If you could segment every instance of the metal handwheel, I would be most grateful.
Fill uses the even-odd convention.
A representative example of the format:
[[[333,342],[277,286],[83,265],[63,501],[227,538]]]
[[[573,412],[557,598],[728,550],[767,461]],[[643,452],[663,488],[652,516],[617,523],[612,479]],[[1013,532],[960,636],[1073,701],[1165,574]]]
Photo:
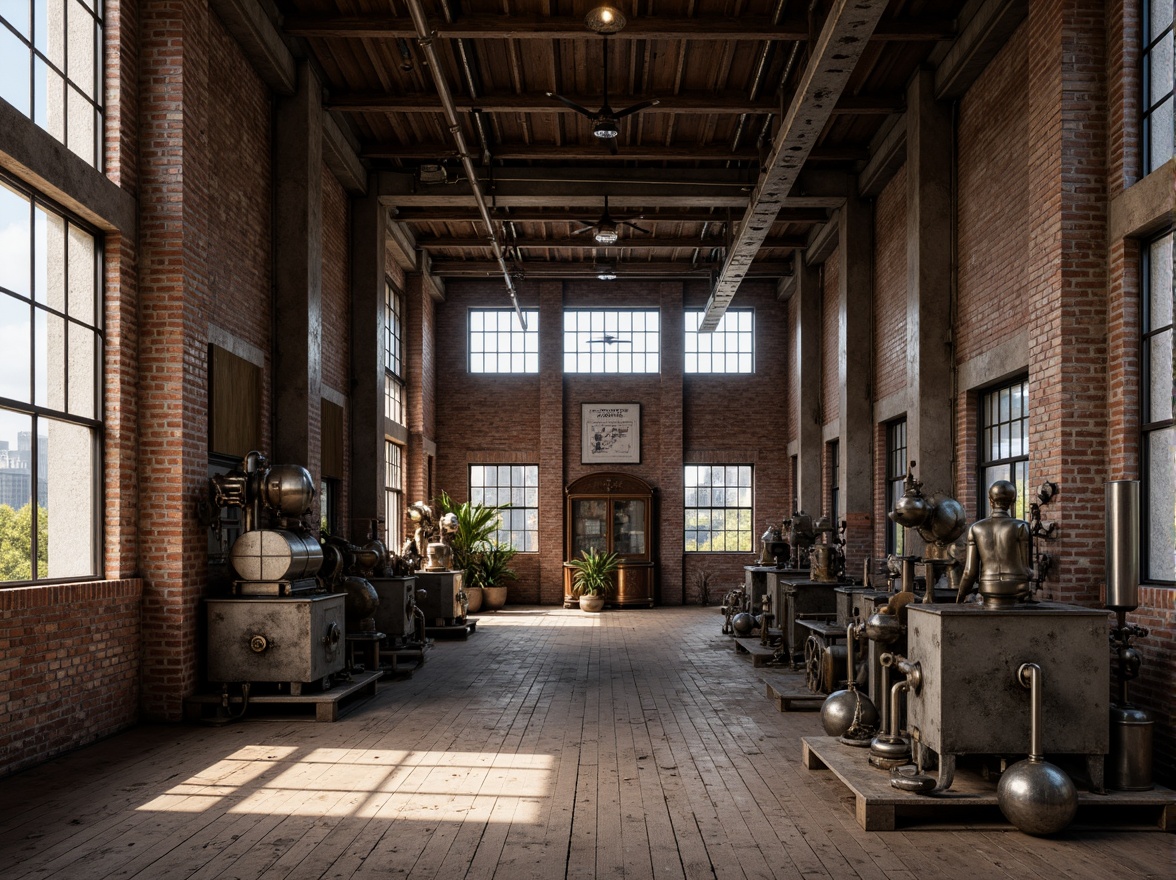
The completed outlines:
[[[806,686],[812,693],[825,693],[824,685],[823,664],[824,645],[816,635],[810,635],[806,641],[804,651],[804,662]]]

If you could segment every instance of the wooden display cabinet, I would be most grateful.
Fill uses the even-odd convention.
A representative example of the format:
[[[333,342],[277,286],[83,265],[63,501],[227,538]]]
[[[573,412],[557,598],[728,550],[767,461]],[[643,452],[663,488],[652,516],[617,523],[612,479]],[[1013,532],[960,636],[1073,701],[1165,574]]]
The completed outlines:
[[[653,522],[654,490],[646,482],[629,474],[605,472],[585,475],[566,486],[565,531],[565,560],[577,559],[582,551],[593,549],[602,552],[616,552],[621,558],[613,593],[606,599],[607,605],[653,607],[655,594],[655,575],[653,557]],[[564,563],[565,607],[574,607],[578,601],[572,591],[573,570]]]

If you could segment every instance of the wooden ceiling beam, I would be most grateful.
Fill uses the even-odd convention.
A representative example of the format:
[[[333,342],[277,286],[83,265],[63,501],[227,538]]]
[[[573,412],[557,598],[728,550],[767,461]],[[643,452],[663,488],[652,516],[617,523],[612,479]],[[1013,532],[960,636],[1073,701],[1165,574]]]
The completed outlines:
[[[709,16],[689,17],[653,15],[631,17],[623,30],[611,36],[612,40],[781,41],[808,41],[809,27],[806,19],[798,18],[775,24],[766,16]],[[437,20],[430,22],[437,36],[444,39],[581,40],[595,38],[579,16],[469,14],[461,16],[451,23]],[[284,18],[282,28],[289,35],[298,37],[348,39],[415,39],[417,35],[410,18],[392,16],[292,15]],[[954,38],[957,27],[952,19],[912,17],[882,22],[869,39],[876,42],[937,41]]]
[[[624,261],[605,257],[578,261],[524,261],[514,265],[524,278],[596,277],[600,265],[608,265],[615,270],[620,280],[630,277],[689,277],[710,278],[719,265],[710,262],[678,261]],[[488,260],[461,260],[435,259],[430,269],[434,275],[443,278],[489,278],[500,274],[497,262]],[[791,274],[793,267],[791,260],[754,262],[747,277],[776,279]]]
[[[614,203],[610,205],[610,211],[615,211],[617,217],[638,221],[643,225],[661,222],[714,222],[737,221],[741,215],[737,212],[720,211],[710,208],[682,207],[663,209],[655,213],[634,216]],[[393,216],[398,221],[405,223],[475,222],[481,217],[474,208],[461,206],[403,207],[391,205]],[[592,211],[599,211],[599,205],[582,209],[550,209],[527,207],[491,211],[493,219],[505,222],[561,222],[586,221],[592,218]],[[807,205],[793,207],[788,202],[777,215],[776,222],[803,224],[824,223],[828,218],[828,210]]]
[[[605,246],[595,241],[586,230],[582,235],[549,239],[519,238],[504,242],[505,247],[525,250],[586,249],[603,249],[607,248],[640,250],[697,248],[708,249],[725,246],[725,239],[712,237],[707,239],[686,236],[670,237],[647,236],[639,233],[623,234],[615,245]],[[417,246],[425,250],[490,248],[490,244],[483,238],[468,236],[447,236],[425,237],[417,238]],[[791,235],[766,239],[763,248],[794,248],[806,246],[807,235]]]
[[[778,113],[780,108],[779,102],[772,98],[751,100],[741,93],[705,92],[693,92],[660,98],[659,104],[643,109],[640,114],[728,115]],[[366,92],[362,93],[335,93],[326,100],[325,107],[343,113],[368,113],[439,114],[443,112],[436,95],[429,93],[398,95]],[[488,95],[475,98],[455,95],[453,99],[458,111],[493,113],[578,114],[564,104],[541,93],[527,95]],[[904,99],[897,95],[845,96],[831,109],[837,115],[886,114],[903,111]],[[565,96],[590,110],[600,107],[601,95]],[[612,93],[609,98],[618,108],[640,100],[642,96],[623,97]]]
[[[735,151],[723,146],[671,147],[652,145],[624,145],[616,155],[598,145],[500,145],[491,148],[491,159],[506,161],[599,161],[603,163],[613,163],[626,161],[663,162],[697,161],[702,162],[736,161],[747,162],[760,160],[761,152],[754,147],[742,147]],[[360,156],[369,159],[402,160],[457,160],[452,144],[432,143],[374,144],[360,150]],[[871,154],[868,149],[856,147],[818,147],[808,156],[811,162],[852,162],[869,160]]]

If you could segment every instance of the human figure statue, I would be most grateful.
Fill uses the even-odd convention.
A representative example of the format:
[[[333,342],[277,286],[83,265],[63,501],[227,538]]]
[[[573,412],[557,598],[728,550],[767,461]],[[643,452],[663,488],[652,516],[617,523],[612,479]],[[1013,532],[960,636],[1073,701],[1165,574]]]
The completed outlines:
[[[977,583],[985,608],[995,609],[1010,607],[1027,599],[1031,593],[1030,542],[1030,528],[1028,523],[1013,516],[1010,511],[1016,497],[1016,489],[1013,483],[1001,479],[990,486],[988,495],[992,511],[990,516],[974,523],[968,528],[964,571],[959,583],[957,602],[962,602]]]

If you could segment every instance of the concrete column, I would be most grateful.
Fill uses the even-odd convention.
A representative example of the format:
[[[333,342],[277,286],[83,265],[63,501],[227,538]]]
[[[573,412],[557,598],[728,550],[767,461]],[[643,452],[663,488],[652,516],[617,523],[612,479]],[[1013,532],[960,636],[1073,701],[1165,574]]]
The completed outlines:
[[[798,298],[797,338],[796,343],[798,370],[798,486],[796,492],[800,507],[815,517],[822,513],[822,355],[821,350],[822,318],[821,311],[823,296],[819,267],[808,265],[799,250],[796,255],[794,272],[796,283],[794,296]]]
[[[871,394],[872,372],[873,217],[870,205],[851,195],[841,210],[839,229],[838,368],[840,389],[839,410],[840,425],[839,448],[842,516],[848,523],[846,555],[847,571],[858,571],[870,551],[873,538],[873,420]]]
[[[366,196],[353,200],[351,216],[351,248],[350,263],[351,293],[351,437],[350,501],[351,509],[350,535],[354,540],[365,534],[370,519],[382,520],[386,517],[384,491],[384,411],[385,257],[387,212],[379,203],[374,177],[369,180]]]
[[[950,298],[951,280],[951,162],[952,148],[950,115],[947,108],[934,100],[934,72],[921,69],[910,84],[907,96],[907,361],[908,407],[907,420],[908,458],[917,461],[917,475],[927,491],[953,491],[953,454],[951,409],[952,391],[951,373],[952,363]]]
[[[293,96],[277,100],[276,112],[274,178],[275,183],[274,276],[275,283],[274,390],[274,461],[307,466],[316,480],[319,476],[321,368],[322,199],[322,86],[310,65],[304,62],[298,72],[298,92]]]
[[[562,354],[563,283],[559,281],[545,281],[539,283],[539,496],[540,548],[540,602],[544,604],[560,604],[563,599],[564,523],[565,507],[563,490],[568,478],[564,470],[564,388]]]

